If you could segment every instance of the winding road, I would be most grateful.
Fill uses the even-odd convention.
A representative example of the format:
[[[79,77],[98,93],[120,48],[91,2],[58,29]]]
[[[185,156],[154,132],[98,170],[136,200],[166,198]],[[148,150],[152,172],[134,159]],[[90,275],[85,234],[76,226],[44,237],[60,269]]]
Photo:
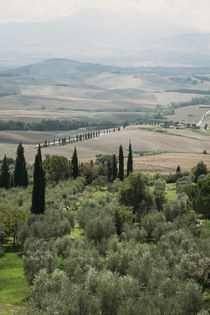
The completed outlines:
[[[205,119],[206,117],[210,112],[210,110],[208,110],[202,117],[201,119],[196,126],[196,127],[200,126]]]

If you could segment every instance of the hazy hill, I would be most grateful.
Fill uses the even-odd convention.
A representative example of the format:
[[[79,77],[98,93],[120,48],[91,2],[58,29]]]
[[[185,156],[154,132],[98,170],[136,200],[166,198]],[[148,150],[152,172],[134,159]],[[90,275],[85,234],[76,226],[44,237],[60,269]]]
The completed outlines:
[[[205,64],[210,55],[209,40],[210,34],[192,34],[195,30],[184,27],[179,21],[169,19],[164,13],[158,16],[150,12],[147,14],[141,14],[135,11],[123,10],[116,11],[89,9],[80,12],[71,16],[50,20],[45,22],[7,23],[0,24],[0,69],[7,67],[25,65],[30,63],[34,63],[51,58],[65,58],[98,63],[125,65],[160,64],[185,64],[200,65]]]

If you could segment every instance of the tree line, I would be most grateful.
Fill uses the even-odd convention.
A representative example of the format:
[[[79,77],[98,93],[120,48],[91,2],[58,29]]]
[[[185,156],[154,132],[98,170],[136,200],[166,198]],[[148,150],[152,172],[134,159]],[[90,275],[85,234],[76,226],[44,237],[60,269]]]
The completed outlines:
[[[87,131],[82,133],[78,133],[75,135],[67,137],[66,136],[55,138],[52,139],[54,140],[46,140],[45,139],[44,144],[40,145],[43,147],[48,147],[52,145],[54,146],[57,145],[63,145],[70,144],[76,142],[80,142],[86,140],[92,139],[93,138],[98,137],[103,134],[108,134],[112,132],[120,131],[121,129],[121,127],[117,127],[119,128],[108,129],[110,128],[103,130]]]
[[[92,122],[91,125],[88,121],[68,120],[60,120],[42,119],[41,121],[35,122],[26,123],[21,121],[16,121],[12,120],[6,121],[0,120],[0,130],[23,130],[44,131],[62,131],[75,130],[81,128],[95,127],[97,128],[99,127],[104,129],[105,128],[112,128],[116,125],[113,122],[107,121],[100,123],[96,123]]]
[[[39,144],[35,158],[33,178],[32,206],[31,209],[32,213],[44,213],[45,207],[45,197],[46,177],[46,173],[48,179],[53,180],[58,184],[59,180],[71,177],[75,179],[82,173],[85,175],[86,167],[83,163],[79,166],[76,147],[75,146],[71,161],[69,161],[66,157],[54,155],[46,158],[43,163],[41,152],[41,147]],[[11,187],[27,187],[29,183],[28,175],[24,153],[24,149],[21,142],[17,148],[14,172],[12,175],[9,170],[9,164],[6,155],[3,157],[0,173],[0,187],[7,189]],[[122,145],[119,146],[119,172],[118,169],[116,154],[112,156],[112,160],[103,161],[102,165],[103,171],[101,169],[101,174],[105,175],[108,182],[113,182],[118,177],[122,182],[124,179],[124,158]],[[129,150],[127,162],[127,177],[133,170],[133,160],[131,143],[129,143]]]

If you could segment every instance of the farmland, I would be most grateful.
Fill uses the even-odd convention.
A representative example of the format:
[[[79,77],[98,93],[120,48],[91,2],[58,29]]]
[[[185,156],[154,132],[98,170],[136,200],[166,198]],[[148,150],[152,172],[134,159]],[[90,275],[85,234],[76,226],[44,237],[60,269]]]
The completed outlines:
[[[120,127],[126,120],[131,124],[122,131],[106,135],[86,141],[76,143],[80,161],[94,160],[97,154],[118,154],[119,144],[123,145],[126,154],[130,140],[132,143],[135,161],[134,168],[150,172],[172,172],[178,163],[185,169],[189,169],[199,161],[203,160],[209,165],[208,155],[202,155],[203,151],[210,152],[210,143],[207,131],[194,132],[185,130],[167,130],[149,126],[145,128],[136,124],[137,122],[152,119],[157,112],[157,105],[161,103],[163,110],[171,103],[189,102],[194,98],[203,96],[195,93],[204,93],[210,89],[210,82],[193,75],[206,70],[202,69],[174,68],[123,68],[81,63],[75,61],[62,59],[53,59],[40,63],[0,73],[0,114],[1,120],[7,120],[21,121],[25,123],[39,122],[43,119],[76,120],[88,123],[90,131],[92,125],[107,122]],[[86,131],[82,129],[73,131],[54,131],[8,130],[0,131],[0,159],[6,154],[14,159],[17,145],[20,141],[24,144],[27,163],[33,163],[37,144],[63,137],[67,137]],[[188,123],[197,123],[208,109],[199,105],[193,105],[184,107],[174,108],[174,113],[163,118],[167,120]],[[68,144],[64,146],[51,146],[43,149],[43,155],[59,154],[71,158],[74,146]],[[202,130],[208,120],[208,116],[201,126]]]
[[[96,155],[101,154],[118,154],[119,147],[122,143],[125,152],[125,156],[127,156],[129,140],[131,140],[133,149],[134,159],[134,169],[149,172],[173,172],[179,163],[183,169],[187,170],[191,169],[193,165],[202,160],[210,167],[210,160],[209,155],[202,154],[204,150],[210,153],[210,142],[208,136],[195,132],[183,130],[170,130],[150,128],[143,128],[139,126],[127,126],[124,130],[102,135],[96,138],[72,144],[51,146],[42,149],[44,157],[46,154],[53,155],[63,155],[70,159],[72,155],[75,144],[76,145],[80,161],[86,161],[95,160]],[[25,148],[25,153],[26,159],[29,163],[33,163],[36,150],[35,145],[38,139],[43,142],[46,139],[52,140],[54,135],[57,136],[73,134],[73,132],[58,133],[22,131],[16,132],[8,131],[10,132],[0,131],[1,143],[1,149],[0,158],[3,158],[4,154],[15,159],[16,153],[16,148],[19,141],[26,143]]]

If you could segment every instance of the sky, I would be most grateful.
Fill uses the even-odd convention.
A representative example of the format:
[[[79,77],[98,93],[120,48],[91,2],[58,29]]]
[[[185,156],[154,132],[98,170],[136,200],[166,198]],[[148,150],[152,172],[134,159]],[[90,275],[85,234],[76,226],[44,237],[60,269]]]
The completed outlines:
[[[71,15],[83,9],[91,8],[108,9],[118,10],[121,9],[133,9],[141,11],[141,12],[148,11],[158,12],[166,14],[170,17],[179,19],[187,25],[202,31],[210,31],[210,21],[209,17],[210,7],[210,0],[0,0],[0,22],[8,22],[15,21],[17,22],[47,20],[54,18]]]

